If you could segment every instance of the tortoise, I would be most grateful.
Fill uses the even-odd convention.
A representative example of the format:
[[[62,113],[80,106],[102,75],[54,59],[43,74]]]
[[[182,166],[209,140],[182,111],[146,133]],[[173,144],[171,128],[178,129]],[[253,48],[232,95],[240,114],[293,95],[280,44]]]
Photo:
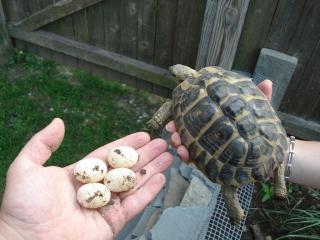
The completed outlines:
[[[286,198],[287,195],[284,176],[284,167],[283,163],[288,146],[286,133],[276,113],[265,96],[250,79],[237,73],[225,70],[219,67],[206,67],[198,71],[178,63],[168,69],[178,84],[172,93],[172,99],[164,103],[147,124],[148,129],[159,130],[170,120],[174,120],[177,130],[181,137],[181,142],[188,149],[190,158],[200,170],[212,181],[221,185],[221,189],[231,224],[239,224],[244,217],[244,212],[240,205],[236,191],[238,187],[255,182],[262,182],[268,179],[272,173],[274,177],[274,195],[279,198]]]

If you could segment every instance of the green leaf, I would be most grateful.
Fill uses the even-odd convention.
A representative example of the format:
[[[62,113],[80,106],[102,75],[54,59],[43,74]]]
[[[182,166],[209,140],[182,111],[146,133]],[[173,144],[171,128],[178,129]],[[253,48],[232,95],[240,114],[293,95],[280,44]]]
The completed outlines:
[[[266,202],[266,201],[270,200],[271,196],[272,195],[265,194],[264,196],[263,194],[262,201],[262,202]]]

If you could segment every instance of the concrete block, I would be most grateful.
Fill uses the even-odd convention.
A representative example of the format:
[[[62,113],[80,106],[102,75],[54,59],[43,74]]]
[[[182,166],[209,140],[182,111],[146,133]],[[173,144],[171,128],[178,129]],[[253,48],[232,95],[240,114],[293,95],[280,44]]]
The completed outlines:
[[[145,232],[145,228],[148,223],[149,220],[153,213],[159,209],[160,208],[151,207],[153,206],[148,206],[143,212],[143,214],[139,220],[136,224],[135,228],[132,230],[131,235],[132,236],[128,236],[127,239],[131,239],[133,237],[137,237],[142,236]]]
[[[271,105],[276,109],[278,109],[281,103],[286,91],[288,85],[291,79],[298,62],[297,58],[288,55],[277,51],[271,50],[273,49],[262,48],[254,72],[253,77],[253,81],[257,84],[261,82],[266,79],[270,79],[273,83],[273,95]]]
[[[180,174],[185,178],[187,179],[191,179],[190,177],[192,172],[194,168],[187,164],[183,162],[182,162],[180,166],[179,167]]]
[[[178,206],[180,203],[189,185],[189,183],[186,179],[182,177],[177,169],[171,168],[170,171],[170,178],[168,182],[168,187],[166,195],[164,199],[163,205],[163,209],[170,207]]]
[[[197,239],[201,229],[204,221],[208,218],[208,212],[207,208],[201,207],[184,208],[182,207],[176,207],[174,208],[169,208],[164,211],[157,223],[151,230],[151,239],[154,240],[175,239],[178,240],[193,240]]]
[[[212,194],[210,190],[199,178],[195,177],[193,177],[189,186],[180,204],[181,207],[207,207],[211,199]]]

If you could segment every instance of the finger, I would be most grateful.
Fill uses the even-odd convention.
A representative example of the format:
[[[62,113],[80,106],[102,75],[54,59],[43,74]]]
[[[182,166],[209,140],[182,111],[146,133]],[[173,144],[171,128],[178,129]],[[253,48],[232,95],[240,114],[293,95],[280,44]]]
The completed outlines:
[[[136,171],[141,168],[147,164],[152,160],[167,150],[167,142],[162,139],[155,139],[150,142],[139,149],[137,151],[139,155],[139,160],[137,164],[133,167],[132,168],[133,171]]]
[[[174,132],[171,136],[171,142],[174,147],[177,147],[181,145],[181,140],[180,135],[176,132]]]
[[[118,146],[130,146],[136,149],[137,149],[143,146],[149,142],[150,142],[150,137],[147,133],[143,132],[137,132],[139,133],[134,133],[110,143],[103,146],[95,150],[86,156],[87,157],[92,157],[101,159],[105,161],[107,160],[107,155],[110,149],[111,149]],[[75,163],[65,167],[65,168],[69,173],[73,173],[73,168],[74,170]]]
[[[120,198],[116,195],[112,194],[111,198],[108,204],[98,210],[99,212],[106,221],[110,227],[112,232],[113,232],[114,236],[119,233],[122,228],[124,227],[127,222],[125,213],[120,201]]]
[[[268,80],[265,80],[259,84],[258,83],[258,87],[263,93],[267,98],[270,102],[271,101],[272,95],[272,83],[273,85],[272,81],[267,79]]]
[[[182,161],[189,162],[190,158],[189,160],[189,153],[185,146],[181,145],[177,148],[177,152],[179,156]]]
[[[107,155],[110,150],[111,149],[118,146],[130,146],[134,148],[135,149],[137,149],[143,146],[149,142],[150,142],[150,137],[147,133],[143,132],[139,132],[127,136],[111,143],[105,145],[95,150],[86,156],[87,157],[92,157],[99,158],[105,161],[107,160]]]
[[[136,178],[137,182],[136,186],[132,189],[126,192],[124,192],[120,194],[120,198],[123,199],[127,197],[135,192],[139,189],[155,174],[163,172],[168,169],[168,167],[172,164],[173,158],[171,154],[167,152],[163,153],[155,159],[153,160],[140,170],[136,172]]]
[[[165,178],[163,174],[160,173],[153,176],[147,181],[145,185],[133,194],[124,199],[121,204],[126,214],[126,220],[129,221],[143,210],[156,196],[165,184]]]
[[[168,132],[172,133],[176,132],[176,129],[174,121],[170,121],[165,127],[165,128]]]
[[[109,225],[114,235],[117,235],[125,225],[130,220],[139,213],[146,207],[148,203],[152,201],[165,184],[165,178],[163,174],[157,174],[152,177],[145,185],[144,187],[140,189],[134,194],[130,196],[121,202],[119,197],[113,195],[108,205],[99,209],[100,213]]]
[[[63,121],[59,118],[55,118],[49,125],[34,135],[21,151],[13,163],[15,166],[22,167],[29,167],[33,165],[37,165],[41,166],[49,159],[51,155],[60,145],[64,137],[65,130]]]

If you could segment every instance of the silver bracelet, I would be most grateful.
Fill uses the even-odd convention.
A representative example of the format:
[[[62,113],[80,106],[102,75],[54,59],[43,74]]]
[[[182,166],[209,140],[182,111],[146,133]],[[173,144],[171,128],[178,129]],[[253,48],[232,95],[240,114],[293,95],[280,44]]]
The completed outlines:
[[[286,180],[290,179],[292,166],[293,157],[294,157],[295,142],[295,138],[294,136],[290,136],[289,143],[289,148],[288,159],[285,171],[285,174],[284,175]]]

